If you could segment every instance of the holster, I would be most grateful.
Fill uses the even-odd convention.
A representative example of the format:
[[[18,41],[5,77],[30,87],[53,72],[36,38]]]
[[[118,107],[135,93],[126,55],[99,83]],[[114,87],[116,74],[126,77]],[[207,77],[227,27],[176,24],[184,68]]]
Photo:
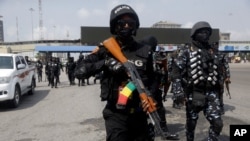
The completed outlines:
[[[202,92],[194,91],[193,93],[192,102],[192,106],[193,108],[202,107],[205,105],[205,99],[206,97],[204,93]]]

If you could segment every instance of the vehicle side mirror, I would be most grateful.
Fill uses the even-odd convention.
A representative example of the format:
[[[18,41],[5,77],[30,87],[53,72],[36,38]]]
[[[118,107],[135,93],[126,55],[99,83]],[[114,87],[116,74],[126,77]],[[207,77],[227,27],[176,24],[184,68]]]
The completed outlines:
[[[18,64],[17,67],[17,69],[24,69],[25,68],[25,64]]]

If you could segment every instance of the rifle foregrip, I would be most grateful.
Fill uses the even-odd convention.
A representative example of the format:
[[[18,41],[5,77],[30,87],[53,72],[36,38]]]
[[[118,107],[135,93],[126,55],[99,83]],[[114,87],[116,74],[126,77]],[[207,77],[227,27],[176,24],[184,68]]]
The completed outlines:
[[[152,98],[148,96],[144,93],[141,93],[140,95],[141,101],[145,100],[146,102],[147,100],[150,106],[148,108],[148,112],[151,113],[157,110],[154,102]]]
[[[105,47],[106,48],[107,48],[110,53],[118,60],[122,63],[123,63],[127,62],[127,58],[125,57],[121,51],[121,49],[119,45],[116,40],[112,37],[111,37],[107,39],[103,42],[103,43]]]

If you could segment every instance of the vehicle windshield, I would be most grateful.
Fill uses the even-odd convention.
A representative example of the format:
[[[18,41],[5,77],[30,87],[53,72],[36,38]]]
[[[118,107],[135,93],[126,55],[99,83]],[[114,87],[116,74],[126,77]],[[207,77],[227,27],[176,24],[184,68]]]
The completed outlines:
[[[13,58],[10,56],[0,56],[0,69],[13,69]]]

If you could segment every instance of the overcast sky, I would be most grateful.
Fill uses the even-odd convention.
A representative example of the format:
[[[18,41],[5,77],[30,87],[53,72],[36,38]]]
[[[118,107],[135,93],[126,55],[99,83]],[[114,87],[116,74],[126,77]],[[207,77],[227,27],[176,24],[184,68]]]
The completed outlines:
[[[213,28],[219,28],[221,32],[231,33],[231,40],[245,40],[250,41],[250,0],[42,0],[43,39],[80,39],[80,26],[109,26],[109,22],[110,12],[112,8],[119,4],[127,4],[133,7],[140,19],[141,27],[150,27],[155,23],[161,21],[173,22],[174,23],[181,24],[183,28],[191,28],[193,24],[199,21],[208,21]],[[40,39],[39,20],[40,17],[38,0],[0,0],[0,15],[4,25],[4,34],[5,42],[20,41],[28,41],[32,40],[32,20],[33,22],[33,33],[34,40]],[[29,11],[31,7],[35,10],[33,12]]]

